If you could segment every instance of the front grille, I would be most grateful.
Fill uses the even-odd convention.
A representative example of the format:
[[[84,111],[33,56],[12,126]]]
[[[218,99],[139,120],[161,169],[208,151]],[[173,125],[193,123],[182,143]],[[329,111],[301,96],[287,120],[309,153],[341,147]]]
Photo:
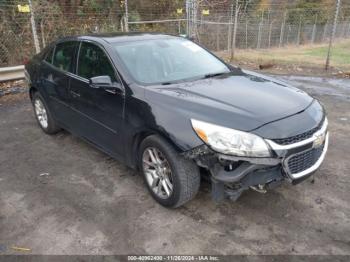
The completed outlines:
[[[282,145],[287,145],[299,142],[309,138],[313,136],[312,135],[322,127],[324,120],[324,118],[319,124],[319,125],[312,129],[308,131],[298,135],[286,138],[280,139],[271,139],[276,143]]]
[[[290,174],[294,174],[299,173],[313,166],[317,161],[320,157],[322,153],[324,148],[324,143],[323,145],[317,148],[316,148],[293,155],[287,159],[287,164],[288,170]]]

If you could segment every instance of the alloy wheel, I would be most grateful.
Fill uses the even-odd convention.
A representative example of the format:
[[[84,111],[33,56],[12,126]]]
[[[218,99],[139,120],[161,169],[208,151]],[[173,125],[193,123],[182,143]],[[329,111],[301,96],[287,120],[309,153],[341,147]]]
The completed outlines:
[[[163,199],[169,198],[173,192],[173,184],[172,173],[170,165],[168,161],[164,155],[161,151],[154,147],[149,147],[144,150],[142,158],[143,170],[148,184],[154,193],[159,197]]]
[[[35,113],[38,120],[41,126],[46,129],[48,126],[48,120],[47,113],[45,107],[43,103],[40,99],[36,99],[34,103]]]

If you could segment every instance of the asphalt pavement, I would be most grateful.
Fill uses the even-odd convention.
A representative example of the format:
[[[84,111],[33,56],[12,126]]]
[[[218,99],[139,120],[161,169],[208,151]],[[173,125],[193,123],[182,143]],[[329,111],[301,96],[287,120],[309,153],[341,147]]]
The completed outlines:
[[[296,186],[286,184],[263,195],[253,191],[245,192],[237,202],[225,201],[218,204],[211,201],[208,184],[203,183],[197,197],[186,205],[174,210],[163,208],[151,198],[139,174],[94,148],[80,139],[64,131],[53,136],[45,135],[36,123],[29,99],[25,94],[18,99],[0,99],[0,254],[204,254],[350,254],[350,80],[286,76],[281,78],[310,93],[323,103],[328,113],[330,136],[329,150],[324,163],[316,174],[314,183],[309,180]],[[25,248],[20,250],[14,247]]]

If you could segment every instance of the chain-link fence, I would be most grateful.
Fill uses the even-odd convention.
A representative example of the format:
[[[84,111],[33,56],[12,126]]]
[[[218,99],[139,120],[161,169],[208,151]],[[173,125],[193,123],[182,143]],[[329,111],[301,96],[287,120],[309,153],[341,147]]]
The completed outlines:
[[[0,1],[0,66],[9,66],[22,64],[36,52],[35,43],[36,38],[39,45],[39,50],[43,48],[52,41],[62,36],[82,34],[88,34],[98,32],[113,32],[121,30],[121,23],[124,12],[118,1],[100,1],[99,5],[96,1],[59,1],[41,0],[39,1],[15,0]],[[26,8],[31,1],[32,8]],[[34,25],[31,24],[31,16],[34,20]],[[36,34],[32,32],[34,27]]]
[[[350,38],[350,0],[331,0],[309,1],[302,0],[288,1],[266,0],[169,0],[160,1],[150,0],[91,0],[73,1],[65,0],[61,1],[43,0],[0,0],[0,66],[18,65],[35,53],[35,42],[40,50],[53,40],[66,35],[122,31],[155,31],[179,35],[184,34],[189,35],[197,42],[214,51],[231,51],[231,55],[234,48],[238,50],[257,50],[321,44],[328,43],[334,30],[335,40]],[[337,1],[340,5],[338,14],[335,20]],[[24,7],[31,4],[31,8]]]
[[[197,16],[196,37],[211,49],[215,50],[230,49],[230,45],[235,21],[235,17],[237,13],[236,47],[241,49],[254,48],[258,49],[262,48],[281,47],[288,45],[312,44],[328,42],[333,26],[335,12],[336,0],[333,1],[327,1],[327,4],[321,2],[316,5],[299,7],[291,2],[276,1],[275,3],[263,4],[267,1],[256,1],[255,6],[251,3],[255,1],[236,1],[230,6],[228,2],[226,5],[216,5],[215,9],[208,4],[208,1],[201,1],[202,5],[197,7],[200,16]],[[336,35],[337,38],[346,38],[350,37],[350,1],[344,2],[337,20]],[[204,15],[206,9],[210,14]],[[297,3],[302,1],[293,1]]]

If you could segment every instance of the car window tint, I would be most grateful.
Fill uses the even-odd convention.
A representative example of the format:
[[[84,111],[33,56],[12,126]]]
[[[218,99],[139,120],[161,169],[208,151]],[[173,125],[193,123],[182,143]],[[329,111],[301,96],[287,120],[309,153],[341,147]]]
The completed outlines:
[[[47,53],[45,58],[45,62],[46,61],[51,64],[52,64],[53,53],[54,51],[54,47],[52,47]]]
[[[73,74],[73,67],[75,48],[78,42],[65,42],[63,43],[57,44],[55,51],[53,62],[53,65],[64,71],[72,72]]]
[[[98,76],[103,76],[107,75],[111,77],[112,82],[117,82],[117,81],[113,67],[104,51],[99,47],[93,44],[84,42],[81,45],[79,54],[78,65],[78,75],[87,79]]]

